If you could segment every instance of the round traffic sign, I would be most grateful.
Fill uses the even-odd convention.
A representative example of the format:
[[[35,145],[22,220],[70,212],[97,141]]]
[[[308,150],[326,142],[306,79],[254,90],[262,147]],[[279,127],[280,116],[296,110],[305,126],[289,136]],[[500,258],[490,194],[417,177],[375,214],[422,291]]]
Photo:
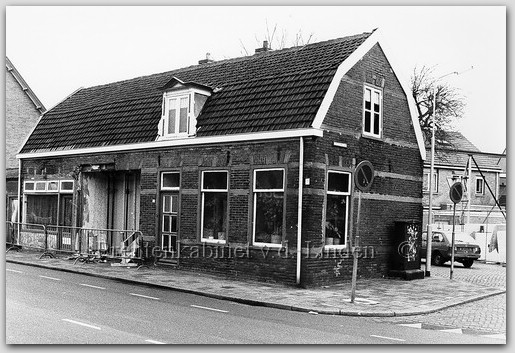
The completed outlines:
[[[357,166],[354,175],[354,181],[357,188],[361,191],[366,192],[371,188],[374,177],[374,170],[372,165],[370,161],[365,160],[360,162]]]
[[[462,198],[463,198],[464,188],[463,184],[460,182],[456,182],[451,186],[449,194],[451,201],[455,204],[461,202]]]

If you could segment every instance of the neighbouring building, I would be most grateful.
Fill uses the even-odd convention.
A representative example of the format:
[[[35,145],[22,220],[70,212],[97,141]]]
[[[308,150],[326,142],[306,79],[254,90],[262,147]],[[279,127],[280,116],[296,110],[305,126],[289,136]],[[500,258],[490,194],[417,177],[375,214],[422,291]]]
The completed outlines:
[[[358,215],[362,254],[358,274],[362,277],[380,277],[388,274],[391,256],[398,251],[393,234],[397,221],[422,223],[422,191],[425,150],[413,98],[386,50],[377,31],[280,50],[270,50],[266,44],[253,55],[220,61],[202,60],[196,65],[171,71],[83,89],[75,93],[44,114],[18,156],[22,163],[24,208],[20,211],[24,222],[50,224],[83,229],[130,229],[140,231],[153,247],[152,255],[161,263],[233,277],[311,286],[337,283],[351,278],[353,260],[349,253]],[[358,193],[354,186],[354,170],[361,161],[369,161],[374,169],[374,180],[369,190]],[[116,254],[121,239],[118,232],[108,232],[100,250]]]
[[[463,229],[469,231],[475,230],[483,232],[486,224],[499,224],[506,223],[506,153],[499,154],[482,152],[459,132],[447,132],[444,139],[437,140],[435,144],[434,172],[432,186],[433,190],[432,194],[433,200],[432,208],[433,212],[433,223],[440,227],[447,227],[453,223],[453,204],[449,196],[450,186],[457,181],[461,181],[467,186],[467,190],[461,203],[456,204],[456,212],[455,225],[475,225]],[[426,146],[428,156],[424,166],[424,225],[426,225],[429,211],[429,185],[428,180],[430,173],[430,146]]]
[[[12,63],[6,56],[6,78],[5,101],[5,143],[6,153],[5,157],[6,177],[6,220],[11,221],[16,221],[18,202],[18,187],[19,165],[16,155],[21,148],[23,143],[37,123],[39,118],[46,110],[44,106]]]

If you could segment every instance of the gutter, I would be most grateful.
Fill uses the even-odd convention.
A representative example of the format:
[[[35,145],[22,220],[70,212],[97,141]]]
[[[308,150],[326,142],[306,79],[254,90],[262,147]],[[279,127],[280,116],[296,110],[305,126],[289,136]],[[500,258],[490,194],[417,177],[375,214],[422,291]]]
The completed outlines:
[[[122,152],[150,149],[164,148],[181,147],[211,144],[223,144],[235,142],[264,141],[263,140],[303,137],[310,136],[323,137],[323,131],[319,129],[311,128],[286,130],[245,134],[223,135],[164,140],[130,144],[84,148],[63,150],[55,150],[42,152],[22,153],[17,154],[16,158],[23,159],[36,158],[57,157],[70,156],[75,155]]]

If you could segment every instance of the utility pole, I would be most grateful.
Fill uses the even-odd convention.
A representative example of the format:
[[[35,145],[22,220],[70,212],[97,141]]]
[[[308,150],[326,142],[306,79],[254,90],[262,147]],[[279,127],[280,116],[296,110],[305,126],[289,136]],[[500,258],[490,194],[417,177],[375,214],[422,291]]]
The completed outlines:
[[[431,141],[431,156],[430,173],[428,182],[429,190],[428,195],[429,199],[428,212],[427,237],[427,247],[425,272],[425,276],[430,277],[432,255],[432,242],[433,204],[432,197],[433,199],[433,183],[434,165],[435,143],[435,127],[436,107],[437,99],[436,101],[437,89],[436,82],[445,77],[453,74],[458,75],[461,73],[454,71],[441,76],[435,80],[435,85],[433,88],[433,108],[431,132],[432,132]],[[473,65],[471,68],[461,72],[462,73],[473,69]]]

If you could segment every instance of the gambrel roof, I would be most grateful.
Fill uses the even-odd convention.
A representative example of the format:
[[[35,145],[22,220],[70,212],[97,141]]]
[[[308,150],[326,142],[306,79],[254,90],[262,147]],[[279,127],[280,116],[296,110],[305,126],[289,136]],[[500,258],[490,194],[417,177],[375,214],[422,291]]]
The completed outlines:
[[[279,50],[263,52],[250,56],[197,65],[158,74],[82,89],[69,97],[45,114],[22,149],[21,154],[135,144],[156,141],[162,106],[162,88],[173,78],[185,82],[190,82],[211,88],[213,93],[204,106],[197,120],[197,137],[219,136],[312,128],[332,86],[340,82],[335,77],[344,62],[356,52],[373,35],[374,31],[327,41]],[[425,155],[422,145],[420,152]]]

